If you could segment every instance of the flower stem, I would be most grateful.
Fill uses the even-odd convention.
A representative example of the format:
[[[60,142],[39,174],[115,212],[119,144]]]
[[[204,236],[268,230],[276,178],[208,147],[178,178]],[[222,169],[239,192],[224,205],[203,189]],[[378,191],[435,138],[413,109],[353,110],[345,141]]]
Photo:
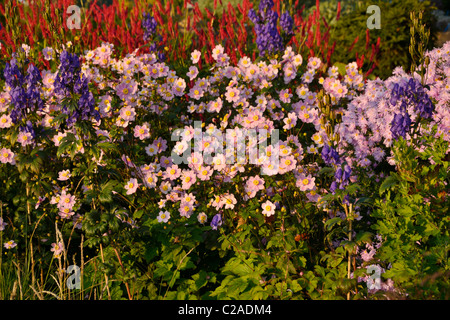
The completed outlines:
[[[348,208],[346,203],[345,205],[344,203],[344,208],[349,224],[348,239],[350,243],[352,240],[353,227],[352,223],[353,219],[352,210],[352,203]],[[348,258],[347,273],[347,279],[351,279],[351,266],[352,258],[352,254],[349,250]],[[347,294],[347,300],[350,300],[350,290]]]

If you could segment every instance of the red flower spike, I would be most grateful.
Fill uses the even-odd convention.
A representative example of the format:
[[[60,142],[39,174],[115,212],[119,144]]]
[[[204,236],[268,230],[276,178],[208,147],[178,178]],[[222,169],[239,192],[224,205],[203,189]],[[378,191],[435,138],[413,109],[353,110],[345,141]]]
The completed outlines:
[[[366,29],[366,44],[365,48],[366,52],[368,50],[370,37],[369,33],[369,29]]]
[[[336,20],[338,21],[340,17],[341,9],[341,2],[339,1],[337,5],[337,11]]]
[[[354,47],[354,46],[357,42],[359,40],[359,36],[356,36],[355,40],[354,40],[349,49],[349,51],[352,51]]]

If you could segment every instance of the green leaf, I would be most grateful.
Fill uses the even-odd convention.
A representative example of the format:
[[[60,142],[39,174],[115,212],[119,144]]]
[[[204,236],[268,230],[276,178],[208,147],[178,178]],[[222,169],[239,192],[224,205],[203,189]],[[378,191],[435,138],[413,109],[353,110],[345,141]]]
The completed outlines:
[[[397,177],[393,175],[390,175],[384,180],[380,187],[379,192],[381,196],[387,189],[388,189],[398,184],[398,182],[399,182]]]
[[[60,157],[63,153],[67,152],[67,150],[73,146],[76,140],[75,136],[71,133],[68,133],[67,136],[62,139],[58,148],[57,153],[57,157]]]
[[[335,217],[330,219],[325,222],[325,227],[327,231],[331,230],[331,228],[336,224],[340,225],[338,224],[342,223],[343,220],[339,217]]]
[[[333,168],[329,167],[325,167],[321,169],[320,169],[318,173],[318,175],[322,175],[324,174],[329,176],[333,176],[334,175],[334,171],[335,171]]]
[[[137,219],[141,218],[144,213],[144,210],[142,209],[135,211],[133,215],[133,218]]]
[[[194,278],[195,289],[198,290],[202,287],[206,285],[208,281],[207,279],[207,275],[206,271],[202,270],[200,272],[192,276],[193,280]]]
[[[99,200],[103,203],[107,203],[112,202],[112,194],[113,188],[119,183],[115,180],[111,180],[101,186],[101,191],[98,197],[99,197]]]
[[[369,232],[360,232],[356,235],[355,242],[359,245],[363,243],[368,243],[370,242],[373,235],[373,233]]]
[[[334,67],[335,65],[338,69],[339,74],[342,76],[346,75],[346,64],[341,62],[336,62],[335,64],[334,62]]]
[[[372,199],[368,197],[363,197],[359,198],[355,203],[355,207],[357,205],[368,205],[372,204]]]
[[[96,144],[96,146],[105,151],[106,150],[115,150],[117,149],[116,145],[110,142],[100,142]]]

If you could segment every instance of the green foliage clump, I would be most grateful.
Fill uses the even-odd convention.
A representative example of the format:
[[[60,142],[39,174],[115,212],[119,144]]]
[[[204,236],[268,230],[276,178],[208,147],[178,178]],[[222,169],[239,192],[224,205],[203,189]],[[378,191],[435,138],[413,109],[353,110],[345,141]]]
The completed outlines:
[[[340,19],[333,25],[331,37],[336,43],[336,48],[332,58],[332,62],[338,62],[347,63],[354,60],[357,52],[360,58],[363,53],[367,55],[366,40],[367,20],[371,14],[366,12],[369,5],[376,5],[380,8],[381,28],[369,30],[370,39],[369,46],[376,43],[379,36],[380,40],[380,49],[378,53],[377,60],[378,65],[373,72],[374,75],[384,79],[390,76],[392,70],[397,66],[401,66],[406,70],[410,70],[410,58],[408,49],[410,41],[410,28],[412,24],[410,18],[410,11],[418,12],[423,11],[423,21],[426,27],[430,29],[430,37],[427,49],[434,48],[436,37],[435,18],[431,12],[436,9],[430,1],[402,0],[394,0],[390,1],[380,0],[374,1],[370,0],[358,1],[352,0],[345,2]],[[358,40],[350,51],[349,49],[357,36]],[[346,8],[353,8],[349,11],[343,9]]]
[[[384,242],[377,254],[377,259],[393,261],[390,267],[382,277],[391,278],[396,284],[397,288],[401,291],[410,293],[412,299],[449,299],[449,283],[450,267],[449,253],[450,247],[450,220],[448,216],[448,201],[446,193],[449,181],[449,162],[445,155],[449,144],[441,138],[436,139],[432,135],[424,138],[418,139],[414,145],[402,139],[396,142],[394,153],[398,171],[390,175],[380,187],[380,193],[385,194],[385,198],[377,200],[377,209],[372,215],[378,220],[372,228],[384,236]],[[423,150],[419,150],[414,146],[421,145]]]

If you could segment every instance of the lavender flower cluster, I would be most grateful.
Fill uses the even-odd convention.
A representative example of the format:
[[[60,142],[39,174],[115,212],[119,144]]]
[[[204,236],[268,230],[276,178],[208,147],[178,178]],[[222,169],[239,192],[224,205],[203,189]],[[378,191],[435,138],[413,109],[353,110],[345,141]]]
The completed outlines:
[[[144,33],[143,37],[144,41],[149,41],[151,38],[156,32],[157,23],[154,17],[152,16],[148,13],[144,13],[143,15],[142,26],[144,30]]]
[[[269,54],[283,50],[283,43],[282,38],[277,29],[278,14],[271,9],[274,5],[273,0],[262,0],[259,5],[258,14],[254,9],[250,9],[248,13],[248,17],[255,25],[255,30],[257,38],[256,41],[260,56],[264,56],[268,53]],[[284,17],[283,24],[284,27],[289,27],[289,22],[286,16]]]
[[[407,105],[411,103],[415,106],[415,112],[423,118],[427,119],[431,118],[434,109],[434,105],[421,84],[417,79],[411,78],[406,84],[402,86],[397,83],[394,86],[391,92],[390,105],[395,106],[400,100],[400,113],[395,114],[392,124],[391,130],[394,140],[401,136],[404,138],[406,137],[406,132],[409,131],[411,124],[411,119],[407,111]]]
[[[72,54],[64,50],[60,56],[60,65],[58,73],[55,79],[54,87],[55,93],[63,98],[69,98],[72,92],[80,96],[76,106],[70,103],[62,102],[63,107],[61,112],[68,115],[66,124],[70,129],[77,120],[88,120],[92,117],[98,121],[100,120],[100,114],[95,108],[95,100],[92,93],[89,90],[89,79],[82,74],[79,58],[76,54]]]
[[[428,135],[433,126],[437,126],[436,137],[443,136],[443,140],[450,141],[450,115],[448,111],[450,104],[450,42],[447,42],[444,46],[425,53],[430,59],[430,63],[424,77],[424,85],[421,84],[421,77],[418,73],[408,74],[400,67],[395,68],[392,76],[385,80],[368,80],[364,88],[364,94],[358,95],[349,103],[342,116],[342,123],[336,125],[335,130],[342,138],[337,151],[341,154],[347,151],[346,161],[353,167],[357,165],[364,167],[374,167],[383,160],[387,160],[391,165],[396,164],[391,153],[389,156],[389,149],[395,140],[402,136],[407,140],[411,139],[410,125],[419,122],[419,117],[430,122],[428,127],[418,126],[418,135]]]
[[[6,84],[10,87],[11,104],[13,108],[10,113],[11,121],[15,124],[19,122],[25,117],[27,112],[33,111],[36,107],[41,111],[44,105],[40,95],[38,83],[42,80],[39,70],[34,65],[30,64],[28,68],[26,77],[23,75],[18,65],[17,59],[13,58],[8,64],[7,62],[3,72]],[[28,61],[24,62],[28,64]]]
[[[280,25],[283,30],[286,34],[292,34],[293,32],[294,26],[294,22],[289,12],[286,12],[282,14],[280,18]]]
[[[351,167],[347,164],[342,166],[343,162],[338,153],[333,147],[325,143],[321,154],[322,158],[327,165],[333,165],[336,167],[334,179],[330,186],[330,190],[333,194],[338,188],[342,190],[349,184],[350,178],[352,171]]]
[[[162,50],[158,50],[156,42],[155,43],[154,38],[158,38],[161,39],[160,35],[157,34],[156,30],[157,26],[157,22],[155,18],[148,13],[143,13],[142,27],[144,30],[143,40],[147,42],[148,41],[154,41],[150,44],[149,48],[150,52],[154,53],[158,56],[158,60],[161,62],[165,60],[165,56],[163,52],[160,51]]]

